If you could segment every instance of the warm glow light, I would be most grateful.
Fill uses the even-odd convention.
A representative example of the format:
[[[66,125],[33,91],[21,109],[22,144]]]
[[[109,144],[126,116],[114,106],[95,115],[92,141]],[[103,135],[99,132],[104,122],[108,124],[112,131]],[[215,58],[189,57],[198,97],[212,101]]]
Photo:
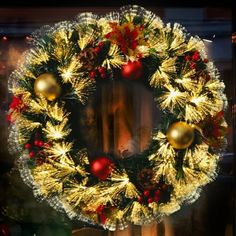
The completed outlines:
[[[212,40],[207,39],[203,39],[203,41],[207,42],[212,43]]]
[[[232,43],[236,43],[236,33],[235,31],[232,35]]]
[[[26,36],[25,39],[27,40],[31,40],[31,37],[30,36]]]
[[[73,75],[72,72],[68,70],[68,71],[65,70],[61,75],[62,77],[68,81],[70,80]]]
[[[44,81],[39,81],[38,84],[38,89],[41,91],[45,89],[46,87],[46,85]]]
[[[5,41],[7,41],[9,39],[5,36],[4,35],[2,39]]]

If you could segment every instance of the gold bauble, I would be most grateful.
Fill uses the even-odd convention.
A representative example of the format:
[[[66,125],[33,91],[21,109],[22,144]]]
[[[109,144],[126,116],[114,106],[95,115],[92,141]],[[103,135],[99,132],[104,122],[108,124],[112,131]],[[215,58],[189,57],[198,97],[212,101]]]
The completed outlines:
[[[167,139],[171,145],[173,147],[176,149],[185,149],[189,147],[192,143],[194,139],[194,128],[185,122],[179,121],[181,122],[176,122],[170,125],[166,135],[167,137]]]
[[[56,80],[56,79],[53,74],[49,73],[45,73],[43,74],[42,74],[35,80],[34,87],[35,94],[38,96],[42,96],[46,98],[47,100],[52,101],[59,97],[61,92],[61,89]]]

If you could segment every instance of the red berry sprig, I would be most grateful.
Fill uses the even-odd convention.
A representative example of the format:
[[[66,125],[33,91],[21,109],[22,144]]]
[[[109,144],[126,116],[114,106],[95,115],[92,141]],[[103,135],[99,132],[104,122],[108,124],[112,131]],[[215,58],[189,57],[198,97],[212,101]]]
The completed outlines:
[[[207,63],[210,61],[207,58],[203,59],[201,57],[199,51],[193,51],[195,52],[190,52],[190,53],[184,56],[184,59],[188,64],[191,69],[197,69],[197,68],[200,62],[201,63]]]
[[[96,75],[96,71],[92,70],[94,71],[90,71],[89,74],[89,76],[91,80],[94,79],[95,79]]]
[[[198,51],[195,51],[192,56],[191,58],[193,62],[194,60],[195,62],[199,60],[200,59],[200,55]]]
[[[104,46],[104,42],[99,42],[99,44],[93,49],[95,53],[99,54]]]
[[[148,204],[154,202],[159,202],[162,194],[162,192],[167,190],[168,186],[166,185],[167,188],[163,188],[164,185],[163,184],[161,189],[151,190],[144,190],[142,193],[142,195],[138,196],[137,200],[139,203]]]
[[[96,78],[96,77],[103,78],[101,79],[107,78],[107,72],[105,67],[99,66],[97,69],[97,70],[90,71],[89,74],[90,79],[92,79],[92,80]]]
[[[106,78],[106,69],[104,67],[100,66],[99,68],[98,66],[98,71],[100,75],[101,78]]]
[[[35,157],[35,152],[34,151],[30,151],[29,154],[30,159],[31,158]]]
[[[25,149],[28,150],[29,154],[29,156],[31,159],[34,158],[41,159],[44,155],[44,151],[43,153],[42,147],[46,147],[46,145],[43,141],[39,139],[38,135],[36,135],[36,139],[31,143],[26,143],[24,146]],[[37,163],[37,160],[36,161]]]
[[[27,143],[26,143],[24,147],[26,148],[24,149],[30,149],[31,148],[31,144]]]

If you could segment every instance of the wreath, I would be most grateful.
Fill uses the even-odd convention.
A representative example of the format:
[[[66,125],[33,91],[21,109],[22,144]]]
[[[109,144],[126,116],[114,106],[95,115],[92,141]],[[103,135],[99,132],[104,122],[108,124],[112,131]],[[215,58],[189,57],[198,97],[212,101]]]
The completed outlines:
[[[103,17],[88,13],[82,13],[73,21],[60,22],[52,27],[46,26],[33,34],[31,38],[31,48],[25,53],[23,61],[10,77],[9,88],[14,96],[8,114],[10,125],[10,133],[9,140],[11,152],[19,154],[18,163],[22,178],[33,190],[36,197],[47,200],[51,206],[62,212],[67,213],[70,218],[101,225],[109,230],[124,229],[130,222],[136,224],[144,224],[164,217],[180,209],[181,204],[194,202],[198,197],[202,187],[213,180],[217,174],[217,165],[222,148],[226,145],[225,135],[227,128],[223,112],[228,105],[224,91],[224,84],[219,78],[219,73],[213,64],[207,57],[203,41],[198,37],[189,36],[183,27],[178,24],[164,24],[159,17],[139,6],[127,6],[121,8],[119,12],[113,12]],[[95,91],[98,84],[111,80],[127,80],[137,83],[141,78],[153,92],[156,105],[161,110],[162,120],[153,131],[149,147],[143,152],[121,160],[110,154],[90,158],[89,150],[80,143],[80,135],[73,133],[73,114],[78,107],[84,105]]]

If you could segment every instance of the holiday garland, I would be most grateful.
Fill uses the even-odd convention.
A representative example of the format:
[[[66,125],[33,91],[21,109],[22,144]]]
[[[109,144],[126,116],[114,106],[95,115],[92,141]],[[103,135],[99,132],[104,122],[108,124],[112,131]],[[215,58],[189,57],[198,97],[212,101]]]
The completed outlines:
[[[46,200],[59,211],[66,212],[69,217],[101,225],[109,230],[124,229],[130,221],[135,224],[142,224],[157,220],[178,210],[183,202],[191,203],[197,199],[202,187],[216,178],[220,149],[226,145],[225,136],[227,128],[223,113],[227,106],[227,102],[224,92],[224,83],[219,80],[219,74],[212,62],[207,59],[204,44],[200,38],[189,36],[183,27],[176,23],[172,26],[162,22],[160,18],[153,13],[137,6],[122,7],[120,12],[114,12],[102,17],[89,13],[80,14],[73,22],[61,22],[52,27],[44,27],[32,35],[32,48],[25,53],[23,63],[12,74],[9,81],[9,87],[14,96],[7,118],[11,121],[9,142],[12,152],[19,155],[18,163],[22,177],[33,189],[35,196]],[[157,105],[162,113],[162,121],[154,131],[149,147],[143,153],[119,160],[111,155],[90,158],[87,148],[80,145],[80,140],[76,140],[73,130],[72,119],[75,107],[85,103],[101,81],[122,79],[135,81],[142,78],[152,90]]]

